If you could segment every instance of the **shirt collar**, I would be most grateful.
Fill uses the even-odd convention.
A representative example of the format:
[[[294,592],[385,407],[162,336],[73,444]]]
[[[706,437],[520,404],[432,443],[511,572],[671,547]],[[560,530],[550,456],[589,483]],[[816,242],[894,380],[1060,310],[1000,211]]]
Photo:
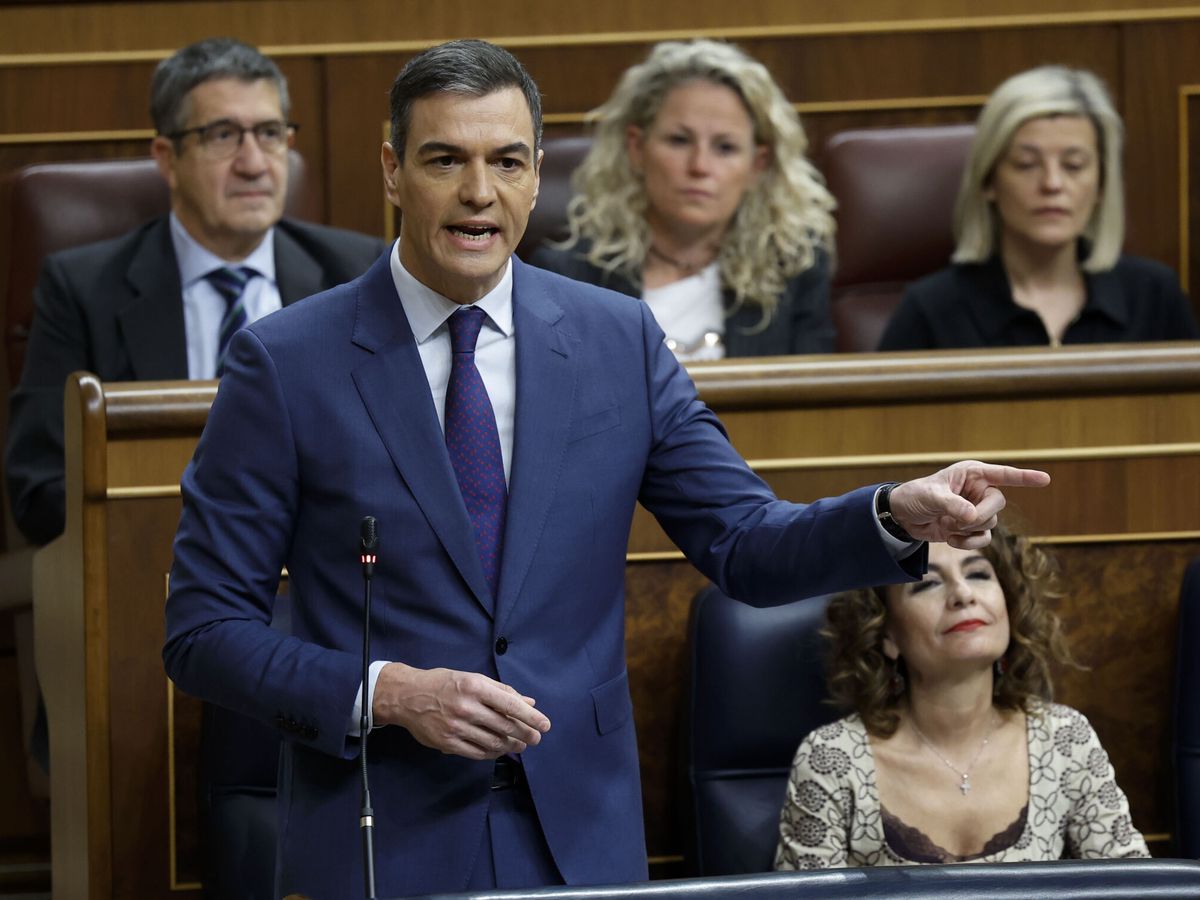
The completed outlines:
[[[413,334],[418,344],[425,343],[461,305],[439,294],[416,279],[401,263],[399,251],[400,242],[397,238],[390,255],[390,266],[396,289]],[[512,290],[512,262],[510,257],[499,282],[490,292],[472,305],[482,308],[495,327],[507,337],[513,333]]]
[[[964,264],[977,267],[981,287],[970,294],[968,299],[985,340],[997,340],[1008,332],[1014,320],[1030,313],[1012,300],[1012,289],[999,254],[995,254],[983,264]],[[1084,273],[1086,297],[1081,315],[1102,315],[1122,327],[1127,326],[1130,320],[1128,299],[1121,290],[1117,279],[1111,276],[1111,272]],[[997,298],[1004,298],[1004,302],[997,302]]]
[[[271,281],[275,282],[275,262],[273,242],[274,228],[268,229],[261,242],[245,259],[235,262],[225,260],[205,248],[191,236],[173,212],[169,216],[171,236],[179,269],[182,287],[186,290],[214,269],[231,266],[245,266]]]

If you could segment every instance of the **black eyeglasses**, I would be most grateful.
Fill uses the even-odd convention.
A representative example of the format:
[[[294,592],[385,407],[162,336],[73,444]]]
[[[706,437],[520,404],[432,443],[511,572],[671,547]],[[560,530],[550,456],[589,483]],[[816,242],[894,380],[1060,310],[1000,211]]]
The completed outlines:
[[[260,122],[248,127],[227,119],[222,120],[164,135],[174,141],[179,141],[191,134],[197,134],[201,151],[214,158],[224,158],[234,156],[242,145],[247,132],[252,132],[261,151],[269,154],[280,153],[287,149],[290,138],[297,132],[298,125],[277,120]]]

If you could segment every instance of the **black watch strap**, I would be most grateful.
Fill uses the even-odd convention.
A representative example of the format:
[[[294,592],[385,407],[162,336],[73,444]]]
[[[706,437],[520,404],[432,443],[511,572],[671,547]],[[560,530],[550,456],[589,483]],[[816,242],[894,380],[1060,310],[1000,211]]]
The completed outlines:
[[[892,515],[890,503],[891,491],[901,483],[893,482],[882,486],[876,494],[875,509],[877,519],[881,526],[890,536],[904,542],[911,543],[917,540],[908,533]]]

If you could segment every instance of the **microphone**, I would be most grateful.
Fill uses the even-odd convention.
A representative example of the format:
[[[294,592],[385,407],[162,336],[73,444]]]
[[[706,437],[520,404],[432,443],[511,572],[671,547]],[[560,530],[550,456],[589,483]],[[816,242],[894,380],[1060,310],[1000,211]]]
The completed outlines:
[[[376,551],[378,542],[376,518],[372,516],[365,516],[361,522],[360,529],[361,561],[364,567],[364,576],[368,583],[372,576],[376,559]]]
[[[362,803],[360,814],[360,827],[362,832],[364,859],[365,893],[367,900],[375,900],[375,872],[373,850],[373,811],[369,793],[367,748],[371,710],[369,700],[370,622],[371,582],[377,557],[376,552],[378,541],[376,518],[372,516],[365,516],[360,524],[360,561],[363,567],[364,589],[363,645],[362,664],[362,699],[360,720]]]

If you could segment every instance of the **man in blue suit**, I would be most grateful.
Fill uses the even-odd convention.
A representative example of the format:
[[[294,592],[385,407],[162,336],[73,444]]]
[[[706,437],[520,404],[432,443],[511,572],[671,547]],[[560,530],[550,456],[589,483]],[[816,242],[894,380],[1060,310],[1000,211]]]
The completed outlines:
[[[372,716],[371,758],[379,891],[383,894],[640,880],[647,876],[637,754],[623,648],[625,554],[635,502],[641,501],[693,563],[733,597],[764,605],[853,586],[910,579],[924,569],[924,538],[980,547],[1004,501],[997,484],[1044,484],[1047,475],[970,462],[906,484],[867,488],[806,506],[779,501],[733,450],[640,301],[527,267],[512,256],[538,192],[541,120],[538,89],[511,54],[486,43],[465,40],[427,50],[405,66],[392,89],[392,138],[382,149],[385,190],[403,215],[399,242],[362,277],[259,321],[236,336],[204,436],[183,479],[184,502],[167,611],[166,670],[183,690],[278,725],[287,738],[280,776],[278,890],[322,897],[361,894],[357,713],[364,694]],[[374,578],[371,674],[362,684],[358,523],[368,513],[378,518],[381,548]],[[282,566],[288,569],[294,634],[285,637],[267,627]]]

